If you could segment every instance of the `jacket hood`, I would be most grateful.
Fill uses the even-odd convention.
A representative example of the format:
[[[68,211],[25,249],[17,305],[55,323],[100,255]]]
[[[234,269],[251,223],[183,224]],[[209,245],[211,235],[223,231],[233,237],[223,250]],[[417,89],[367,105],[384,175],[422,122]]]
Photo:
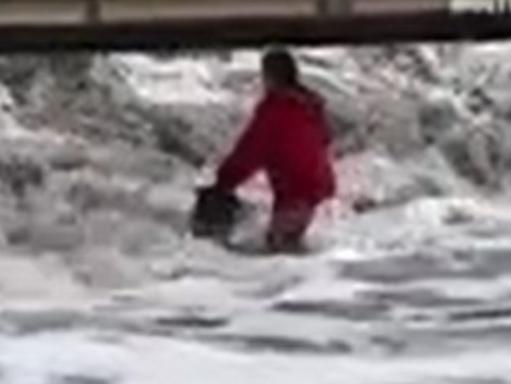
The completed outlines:
[[[287,100],[305,105],[315,110],[321,110],[324,108],[325,102],[324,98],[320,94],[309,88],[302,85],[291,88],[287,88],[273,89],[267,92],[266,97],[273,98],[280,100]]]

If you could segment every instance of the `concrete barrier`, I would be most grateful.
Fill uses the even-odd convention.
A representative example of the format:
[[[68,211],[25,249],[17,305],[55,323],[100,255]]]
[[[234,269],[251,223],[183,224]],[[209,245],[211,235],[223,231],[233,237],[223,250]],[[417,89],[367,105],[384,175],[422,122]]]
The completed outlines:
[[[356,14],[400,14],[424,12],[446,11],[450,10],[451,0],[356,0],[353,4],[352,12]]]
[[[351,14],[383,14],[428,12],[448,9],[453,0],[144,0],[0,0],[0,25],[65,23],[70,24],[79,24],[87,22],[126,22],[156,20],[176,20],[191,19],[195,20],[237,18],[272,17],[304,17],[335,16]]]
[[[509,39],[511,35],[511,13],[502,11],[485,12],[463,11],[450,12],[447,6],[458,0],[343,0],[117,0],[0,0],[0,52],[66,49],[67,50],[131,50],[172,49],[196,47],[233,47],[250,46],[257,47],[276,42],[307,45],[342,44],[375,44],[393,42]]]
[[[59,24],[69,24],[84,23],[86,14],[86,2],[82,0],[25,0],[5,0],[0,2],[0,25],[15,25],[26,24],[30,25]]]
[[[206,1],[194,0],[182,1],[174,0],[153,0],[145,1],[129,0],[119,1],[101,1],[101,17],[104,22],[121,21],[176,19],[201,19],[224,18],[263,17],[292,17],[315,16],[317,12],[317,0],[212,0]]]

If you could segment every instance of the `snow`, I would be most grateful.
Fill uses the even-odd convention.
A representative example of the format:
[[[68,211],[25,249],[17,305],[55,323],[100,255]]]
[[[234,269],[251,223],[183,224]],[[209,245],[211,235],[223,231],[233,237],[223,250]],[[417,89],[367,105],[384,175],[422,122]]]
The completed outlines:
[[[463,353],[448,359],[444,356],[409,358],[402,361],[383,359],[376,357],[361,361],[346,357],[292,357],[268,355],[256,356],[242,356],[230,352],[213,351],[210,347],[149,337],[130,337],[120,341],[116,341],[116,335],[102,335],[83,332],[75,334],[62,333],[41,335],[20,341],[5,339],[0,341],[5,362],[13,364],[22,375],[6,374],[4,379],[13,384],[35,384],[51,382],[64,383],[112,383],[121,382],[133,384],[141,383],[156,384],[172,382],[187,383],[203,383],[206,377],[209,383],[241,382],[246,383],[274,383],[281,382],[330,384],[342,381],[353,383],[412,383],[430,381],[450,383],[461,382],[465,379],[475,382],[488,382],[510,375],[509,354],[493,349],[480,353]]]
[[[509,85],[508,44],[482,46],[436,47],[431,46],[304,49],[297,52],[307,80],[325,93],[337,119],[334,133],[343,157],[335,166],[341,186],[338,197],[322,206],[310,234],[310,256],[237,254],[210,242],[191,239],[186,229],[195,187],[209,178],[216,161],[236,134],[257,90],[258,53],[248,51],[164,56],[133,54],[94,57],[88,81],[107,95],[79,93],[90,125],[62,131],[62,121],[74,123],[75,109],[52,104],[52,97],[66,99],[70,95],[55,85],[46,68],[36,75],[26,107],[12,95],[20,89],[0,83],[1,167],[26,176],[26,196],[15,195],[11,171],[0,174],[0,383],[18,384],[213,383],[414,383],[432,382],[444,384],[505,383],[511,377],[509,340],[511,213],[505,170],[495,176],[503,183],[501,191],[481,187],[460,172],[444,145],[454,141],[464,148],[476,147],[470,160],[485,168],[485,141],[469,142],[469,130],[508,124],[503,86]],[[269,204],[264,178],[256,178],[241,191],[250,202],[251,217],[239,231],[239,242],[261,241]],[[181,146],[165,154],[156,147],[152,128],[165,125],[206,159],[201,169],[188,161]],[[473,90],[481,84],[495,102],[481,114]],[[123,131],[129,111],[142,141],[131,143]],[[351,207],[360,197],[376,203],[375,209],[359,215]],[[45,181],[40,185],[16,168],[40,170]],[[424,146],[421,135],[428,129],[435,131],[435,143]],[[89,129],[98,129],[100,139],[88,137]],[[112,109],[106,115],[101,108],[107,100]],[[344,144],[352,139],[355,144],[346,154]],[[57,119],[54,108],[66,116]],[[115,131],[107,136],[105,126]]]
[[[162,63],[143,55],[133,54],[128,56],[114,57],[114,64],[129,69],[131,76],[127,76],[128,84],[137,92],[137,96],[154,103],[168,104],[173,103],[192,103],[202,105],[209,103],[223,103],[230,95],[223,91],[218,83],[218,76],[215,72],[215,63],[212,59],[202,63],[190,58],[174,59],[171,66]]]
[[[9,91],[5,87],[0,84],[0,134],[2,138],[9,139],[15,139],[19,137],[30,136],[27,132],[21,129],[20,129],[19,125],[16,120],[9,111],[13,108],[13,101]]]

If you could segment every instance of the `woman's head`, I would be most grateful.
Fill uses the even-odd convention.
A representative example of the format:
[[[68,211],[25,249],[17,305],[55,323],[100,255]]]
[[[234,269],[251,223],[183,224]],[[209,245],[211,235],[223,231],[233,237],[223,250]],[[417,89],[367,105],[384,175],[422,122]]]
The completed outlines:
[[[271,49],[264,54],[262,61],[262,72],[264,83],[267,88],[278,88],[295,87],[299,85],[299,71],[295,60],[289,51],[282,49],[278,49]]]

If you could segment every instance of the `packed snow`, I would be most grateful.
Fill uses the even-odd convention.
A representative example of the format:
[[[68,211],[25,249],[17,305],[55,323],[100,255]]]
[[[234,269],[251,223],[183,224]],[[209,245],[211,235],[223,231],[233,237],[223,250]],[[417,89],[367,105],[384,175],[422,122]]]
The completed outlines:
[[[29,384],[294,383],[483,384],[511,382],[511,210],[509,188],[511,97],[511,44],[501,43],[488,45],[401,46],[296,50],[306,82],[325,95],[336,141],[333,150],[340,187],[337,197],[322,207],[308,237],[312,251],[307,256],[261,255],[257,251],[268,215],[269,198],[265,178],[257,177],[240,191],[249,204],[248,217],[235,235],[248,251],[235,253],[211,242],[192,238],[186,229],[196,187],[211,180],[213,169],[240,132],[260,87],[257,76],[259,51],[92,55],[2,56],[0,62],[0,383]],[[371,203],[368,211],[353,209],[363,201]]]

